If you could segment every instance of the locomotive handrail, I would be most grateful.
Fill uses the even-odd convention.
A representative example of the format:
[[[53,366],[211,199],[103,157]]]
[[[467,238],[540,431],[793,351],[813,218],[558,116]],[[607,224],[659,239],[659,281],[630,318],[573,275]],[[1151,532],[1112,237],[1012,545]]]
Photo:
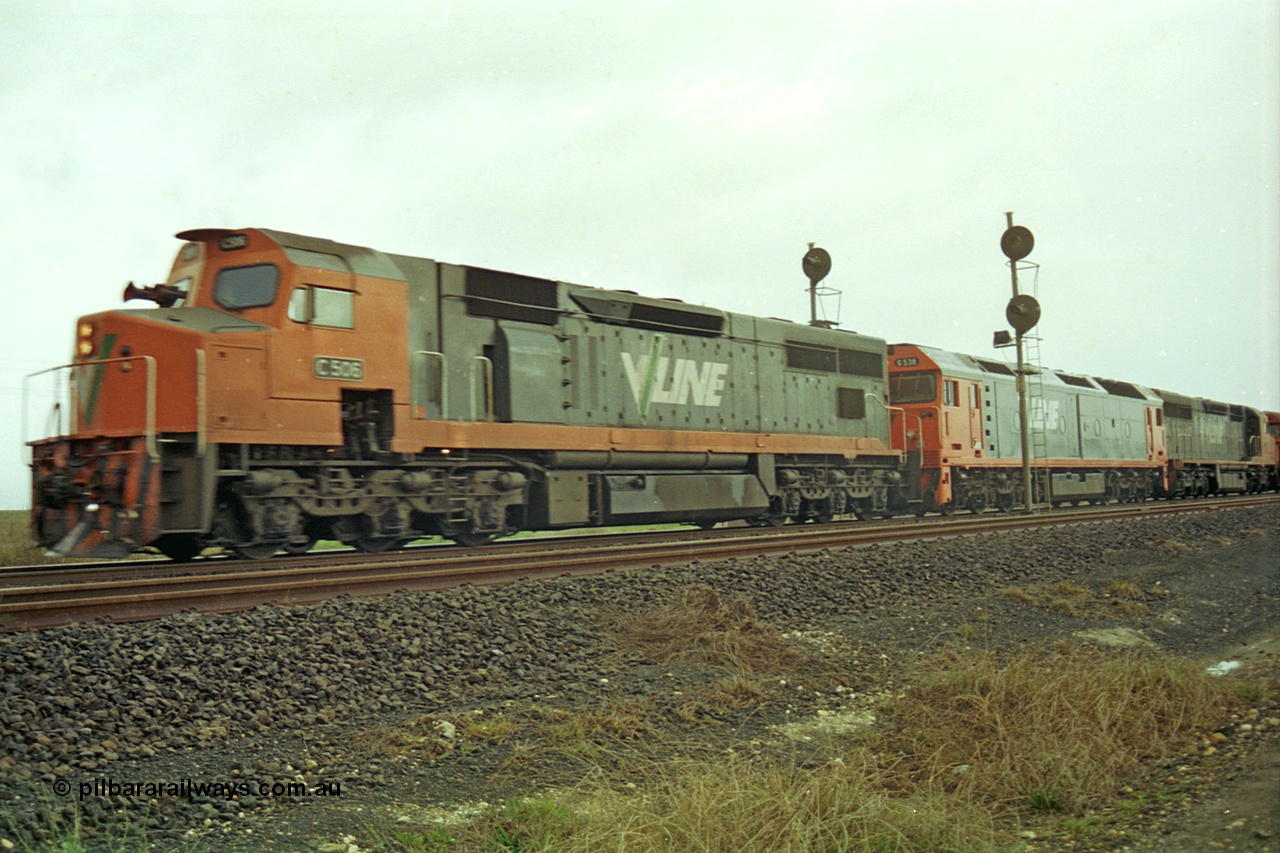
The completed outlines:
[[[447,358],[442,352],[434,351],[415,351],[414,356],[424,356],[428,358],[438,358],[440,362],[440,389],[439,401],[442,419],[447,420],[447,414],[445,410],[447,403],[447,389],[448,379]],[[428,418],[427,405],[430,400],[429,395],[423,400],[424,420]],[[427,385],[425,374],[423,385]]]
[[[43,370],[24,376],[21,391],[21,398],[20,435],[25,447],[31,440],[28,427],[30,380],[38,376],[62,369],[57,367]],[[46,418],[45,425],[46,435],[62,435],[62,391],[55,385],[53,392],[53,403]],[[34,463],[31,458],[23,458],[23,464],[29,467]],[[73,411],[71,420],[75,420]]]
[[[142,361],[146,366],[145,413],[144,435],[147,453],[153,462],[158,462],[160,458],[156,437],[156,359],[149,355],[142,355],[104,359],[87,360],[52,367],[26,375],[23,380],[21,429],[25,441],[27,434],[27,418],[29,381],[39,376],[60,371],[93,366],[104,367],[109,364],[131,364],[134,360]],[[75,374],[71,374],[71,380],[68,385],[69,415],[67,435],[79,422],[78,392]],[[62,401],[54,401],[56,405]]]
[[[196,458],[203,459],[207,449],[207,398],[205,349],[196,348],[196,374],[197,394],[196,398],[197,418]]]
[[[61,429],[62,408],[62,404],[61,400],[55,400],[51,408],[49,415],[46,420],[45,429],[47,435],[52,434],[59,434]]]
[[[896,410],[904,412],[904,422],[905,420],[905,410],[890,405],[874,393],[868,393],[864,396],[875,401],[885,410],[888,421],[887,427],[891,428],[892,422],[892,412]],[[866,437],[870,438],[870,426],[864,417],[864,429],[866,432]],[[906,447],[905,438],[905,422],[904,425],[904,438],[903,447],[905,452]]]
[[[471,363],[470,383],[471,421],[478,421],[476,408],[475,377],[477,365],[482,367],[485,393],[485,420],[491,420],[493,416],[493,365],[491,360],[484,356],[474,356]]]
[[[904,453],[909,452],[907,430],[907,421],[908,417],[914,418],[917,422],[918,427],[917,436],[919,440],[922,429],[919,416],[914,414],[908,413],[904,407],[892,406],[885,406],[890,414],[890,427],[892,430],[893,413],[897,412],[901,414],[900,423],[901,421],[902,446]]]

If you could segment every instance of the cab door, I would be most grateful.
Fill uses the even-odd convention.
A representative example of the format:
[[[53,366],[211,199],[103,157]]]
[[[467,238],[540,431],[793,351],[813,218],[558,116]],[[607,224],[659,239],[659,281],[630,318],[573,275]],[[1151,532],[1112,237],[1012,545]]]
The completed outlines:
[[[979,458],[983,456],[984,445],[983,440],[983,434],[981,388],[978,383],[968,384],[969,432],[967,445],[971,450],[974,456]]]
[[[944,377],[942,381],[942,400],[941,449],[945,458],[954,459],[972,456],[971,435],[973,427],[971,421],[972,413],[967,411],[968,388],[958,380]]]

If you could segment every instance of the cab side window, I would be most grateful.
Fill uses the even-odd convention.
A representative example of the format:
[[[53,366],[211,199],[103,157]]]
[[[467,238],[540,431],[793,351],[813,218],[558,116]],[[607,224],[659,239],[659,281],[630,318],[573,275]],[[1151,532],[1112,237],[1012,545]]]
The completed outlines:
[[[296,322],[334,328],[350,329],[354,328],[354,294],[349,291],[313,286],[305,286],[294,290],[290,298],[288,318]]]
[[[943,404],[946,406],[958,406],[958,381],[954,380],[944,380],[943,386]]]

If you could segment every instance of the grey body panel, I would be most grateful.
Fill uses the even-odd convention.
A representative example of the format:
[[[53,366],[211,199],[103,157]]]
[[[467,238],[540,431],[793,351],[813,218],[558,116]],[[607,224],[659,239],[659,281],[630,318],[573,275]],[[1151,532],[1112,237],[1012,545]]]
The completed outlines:
[[[1145,426],[1146,410],[1161,404],[1155,391],[1125,383],[1123,394],[1104,389],[1101,380],[1070,376],[1075,385],[1053,370],[1044,369],[1031,382],[1039,384],[1039,394],[1032,394],[1029,406],[1030,429],[1041,435],[1047,459],[1107,461],[1148,461]],[[941,367],[943,375],[982,382],[985,457],[996,459],[1021,459],[1020,405],[1015,376],[995,369],[990,361],[921,346],[922,350]]]
[[[468,288],[468,275],[482,273],[489,278],[505,274],[394,256],[409,286],[409,354],[414,360],[415,404],[426,406],[426,417],[585,426],[830,435],[878,438],[888,447],[887,379],[883,371],[885,344],[881,339],[838,330],[827,330],[673,303],[665,310],[686,313],[695,321],[723,323],[719,332],[631,325],[583,312],[580,300],[606,311],[611,293],[558,282],[534,281],[543,296],[554,293],[555,307],[523,309],[515,302],[483,309],[515,312],[515,317],[485,316],[475,311],[476,297]],[[877,377],[787,367],[788,342],[829,349],[857,350],[868,364],[879,364]],[[861,417],[841,417],[837,402],[838,388],[860,392],[866,405]],[[628,304],[663,303],[626,295]]]

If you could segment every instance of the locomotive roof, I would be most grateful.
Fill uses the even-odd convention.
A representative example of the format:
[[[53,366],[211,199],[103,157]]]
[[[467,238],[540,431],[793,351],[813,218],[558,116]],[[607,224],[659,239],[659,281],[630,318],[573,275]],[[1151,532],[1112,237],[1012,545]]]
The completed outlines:
[[[687,334],[715,336],[732,333],[736,322],[754,323],[750,335],[765,335],[795,343],[834,347],[845,344],[883,348],[884,339],[847,329],[814,327],[771,318],[758,317],[670,299],[655,298],[623,290],[613,290],[568,282],[539,279],[466,265],[452,265],[469,271],[468,275],[481,275],[494,279],[524,282],[536,281],[563,287],[559,292],[570,301],[556,306],[553,310],[566,311],[581,310],[601,320],[646,328],[668,329]],[[187,230],[176,234],[180,239],[195,241],[216,240],[254,230],[278,244],[293,262],[300,265],[406,282],[435,277],[437,261],[429,258],[387,253],[367,247],[267,228],[240,229],[204,228]]]
[[[324,256],[335,256],[341,258],[353,273],[406,282],[407,276],[390,255],[371,248],[288,232],[264,228],[253,228],[275,242],[289,253],[293,262],[308,266],[328,268],[328,263],[323,260]],[[181,239],[192,241],[200,241],[243,233],[246,229],[203,228],[179,232],[176,236]]]
[[[1161,397],[1155,390],[1130,382],[1068,373],[1045,367],[1033,366],[1033,370],[1046,386],[1092,391],[1096,393],[1139,399],[1152,403],[1161,403]],[[964,379],[985,381],[991,375],[1010,377],[1015,376],[1015,366],[1008,363],[919,345],[914,345],[938,365],[942,372],[946,375]]]

